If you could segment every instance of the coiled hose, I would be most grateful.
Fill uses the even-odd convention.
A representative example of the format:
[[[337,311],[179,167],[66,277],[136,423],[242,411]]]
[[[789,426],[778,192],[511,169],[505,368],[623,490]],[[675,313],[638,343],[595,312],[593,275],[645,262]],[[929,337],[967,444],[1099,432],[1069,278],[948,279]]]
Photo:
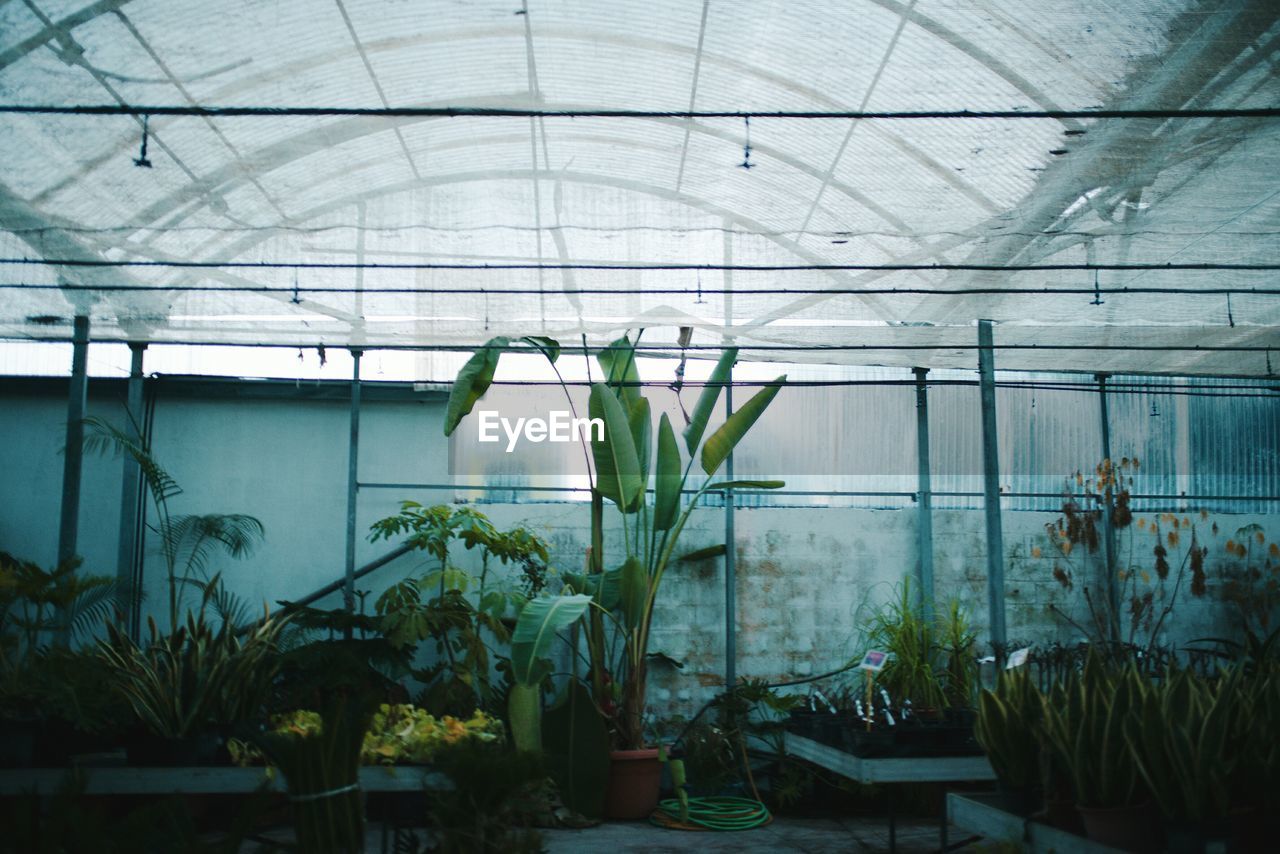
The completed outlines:
[[[772,820],[772,815],[764,804],[754,799],[727,796],[687,797],[687,808],[680,798],[667,799],[660,802],[658,808],[650,817],[650,822],[658,826],[676,829],[722,831],[748,830],[769,824]]]

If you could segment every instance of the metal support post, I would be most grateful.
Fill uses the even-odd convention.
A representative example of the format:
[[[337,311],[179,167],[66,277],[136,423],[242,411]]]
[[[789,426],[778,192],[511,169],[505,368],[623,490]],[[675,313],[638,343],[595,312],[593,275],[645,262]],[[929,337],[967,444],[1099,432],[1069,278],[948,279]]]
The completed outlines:
[[[736,683],[736,556],[734,520],[735,502],[733,490],[724,492],[725,510],[725,680],[726,690],[732,690]],[[734,310],[733,305],[733,238],[734,230],[730,221],[724,220],[722,255],[725,266],[723,273],[723,282],[725,289],[723,318],[726,335],[724,340],[726,345],[733,343]],[[727,419],[733,415],[733,366],[729,367],[725,391],[725,410]],[[726,473],[729,480],[734,479],[734,456],[731,450],[726,460]]]
[[[736,682],[736,551],[735,544],[734,511],[735,504],[734,491],[731,489],[724,492],[725,511],[725,681],[727,690],[732,690]],[[728,384],[725,389],[725,402],[726,420],[733,415],[732,383],[732,366],[728,376]],[[731,451],[726,460],[726,475],[729,480],[734,479],[734,457]]]
[[[1114,483],[1104,488],[1104,505],[1102,509],[1102,518],[1105,564],[1103,569],[1105,576],[1103,587],[1109,607],[1108,626],[1114,641],[1119,639],[1119,592],[1117,582],[1117,547],[1112,518],[1114,503]],[[1104,465],[1109,465],[1112,458],[1110,436],[1108,399],[1106,385],[1108,375],[1099,373],[1097,377],[1099,397],[1100,430]]]
[[[916,378],[918,490],[917,494],[918,530],[918,595],[922,614],[927,621],[932,621],[934,606],[934,573],[933,550],[931,474],[929,424],[926,380],[928,368],[913,368]]]
[[[136,639],[138,628],[131,604],[138,594],[135,568],[137,564],[139,506],[142,498],[140,466],[131,454],[122,454],[123,462],[117,566],[117,605],[121,612],[127,615],[130,635]],[[127,388],[125,432],[137,444],[142,445],[143,393],[143,367],[146,344],[130,342],[129,346],[131,353],[131,365]]]
[[[343,591],[343,606],[349,615],[354,613],[355,604],[354,577],[355,572],[358,474],[359,430],[361,399],[361,382],[360,371],[362,351],[354,349],[350,351],[353,359],[353,373],[350,397],[350,421],[347,500],[346,561]],[[344,633],[348,639],[353,635],[349,625]]]
[[[57,560],[59,564],[76,556],[83,455],[84,420],[87,404],[87,354],[90,330],[89,317],[79,314],[74,320],[72,368],[68,402],[61,511]]]
[[[984,502],[987,536],[987,561],[990,634],[998,659],[1003,657],[1007,641],[1005,613],[1004,582],[1004,555],[1000,501],[997,423],[992,325],[990,320],[979,320],[978,325],[981,415],[983,434]]]

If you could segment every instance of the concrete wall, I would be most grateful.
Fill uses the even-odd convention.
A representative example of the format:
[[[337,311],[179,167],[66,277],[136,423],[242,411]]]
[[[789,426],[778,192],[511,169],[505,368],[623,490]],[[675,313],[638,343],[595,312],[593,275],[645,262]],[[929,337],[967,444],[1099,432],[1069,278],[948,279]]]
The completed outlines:
[[[341,575],[344,561],[348,410],[345,400],[300,396],[231,397],[223,385],[216,396],[166,396],[162,388],[155,412],[154,454],[187,491],[172,502],[175,513],[240,512],[257,516],[266,526],[265,544],[248,561],[218,561],[231,587],[254,602],[296,598]],[[860,654],[864,617],[916,566],[916,510],[759,508],[736,512],[738,674],[776,679],[825,672]],[[56,552],[66,402],[46,386],[39,394],[11,381],[0,395],[0,549],[51,563]],[[722,684],[724,661],[724,565],[719,559],[673,566],[661,595],[652,646],[685,663],[681,672],[655,667],[652,696],[659,713],[689,713]],[[447,446],[439,430],[444,405],[439,395],[423,394],[392,402],[371,393],[363,411],[360,469],[362,482],[447,482]],[[1080,632],[1048,612],[1052,602],[1080,621],[1087,617],[1080,598],[1054,582],[1044,526],[1055,513],[1005,512],[1008,632],[1012,641],[1075,640]],[[935,512],[935,570],[938,599],[960,598],[982,632],[986,615],[985,538],[981,510],[948,510]],[[85,467],[80,546],[89,571],[114,575],[121,462],[89,457]],[[482,508],[500,527],[526,522],[552,541],[557,568],[580,570],[590,530],[585,503],[484,504]],[[389,549],[362,539],[371,522],[396,511],[399,500],[447,501],[448,492],[405,489],[364,489],[359,499],[357,563],[364,563]],[[1177,641],[1226,631],[1227,610],[1214,596],[1192,601],[1186,594],[1167,626],[1164,639]],[[1193,521],[1210,550],[1210,579],[1214,579],[1227,537],[1243,524],[1258,520],[1272,536],[1280,533],[1280,518],[1221,515]],[[694,516],[682,539],[681,553],[724,541],[724,509],[705,506]],[[407,556],[357,584],[376,593],[423,562]],[[91,383],[90,412],[119,419],[118,386]],[[158,614],[164,606],[163,565],[153,552],[147,560],[148,609]],[[1141,568],[1151,564],[1151,534],[1134,528],[1132,546],[1122,537],[1121,552]],[[607,540],[606,554],[619,555],[616,529]]]

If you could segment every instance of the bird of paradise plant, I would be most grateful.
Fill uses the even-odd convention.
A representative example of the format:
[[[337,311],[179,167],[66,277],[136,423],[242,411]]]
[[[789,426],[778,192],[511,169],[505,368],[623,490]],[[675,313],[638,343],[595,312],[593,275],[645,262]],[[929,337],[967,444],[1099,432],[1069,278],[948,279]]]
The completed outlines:
[[[539,747],[540,683],[552,670],[546,654],[557,632],[583,620],[590,663],[589,678],[596,706],[609,723],[614,745],[620,749],[643,748],[648,650],[657,595],[686,523],[705,493],[736,488],[773,489],[784,485],[783,481],[712,480],[730,454],[785,385],[785,374],[766,384],[709,436],[705,436],[711,416],[738,354],[737,347],[723,350],[682,431],[688,458],[683,457],[670,417],[664,412],[657,421],[656,453],[652,409],[642,390],[636,359],[636,344],[626,335],[596,355],[605,381],[590,383],[589,416],[604,423],[603,435],[586,436],[591,478],[591,543],[585,575],[566,575],[568,595],[531,600],[521,612],[512,639],[512,689],[509,708],[514,740],[521,750]],[[490,386],[501,354],[512,346],[509,338],[494,338],[465,364],[454,384],[446,411],[445,434],[449,436]],[[625,551],[618,565],[608,570],[603,544],[605,499],[617,509]],[[529,337],[521,341],[543,354],[555,369],[562,348],[554,339]],[[696,460],[707,478],[681,505]],[[611,640],[620,640],[621,654],[613,659]]]

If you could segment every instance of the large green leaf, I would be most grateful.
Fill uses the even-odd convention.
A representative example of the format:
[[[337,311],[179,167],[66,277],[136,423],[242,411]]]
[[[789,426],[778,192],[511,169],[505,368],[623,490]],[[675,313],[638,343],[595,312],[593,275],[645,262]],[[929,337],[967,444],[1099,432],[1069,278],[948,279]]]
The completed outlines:
[[[712,483],[707,487],[708,491],[730,489],[779,489],[785,487],[785,481],[779,480],[751,480],[735,480]]]
[[[603,813],[610,766],[609,755],[610,745],[608,732],[604,720],[594,705],[589,690],[578,680],[570,680],[562,697],[549,707],[542,721],[542,740],[550,776],[555,780],[559,793],[567,807],[589,818],[600,818]]]
[[[625,513],[644,486],[640,476],[640,467],[628,419],[618,398],[608,386],[596,382],[591,388],[589,400],[589,417],[603,420],[605,429],[603,442],[593,440],[591,444],[597,477],[596,487],[603,496],[613,501]]]
[[[638,512],[645,499],[645,491],[648,485],[651,462],[653,454],[652,425],[650,405],[648,400],[641,397],[632,408],[629,415],[629,424],[637,456],[641,486],[632,503],[628,508],[628,512]]]
[[[668,415],[663,412],[659,423],[655,481],[655,502],[652,527],[656,530],[668,530],[674,523],[680,505],[681,471],[681,462],[679,448]]]
[[[579,619],[589,606],[591,599],[590,595],[576,594],[572,595],[529,600],[521,611],[511,639],[512,677],[520,684],[528,685],[539,681],[546,671],[540,663],[545,657],[557,633],[570,626]]]
[[[629,556],[620,569],[620,606],[628,626],[633,628],[640,624],[647,601],[650,579],[644,563],[636,556]]]
[[[685,554],[677,559],[682,562],[696,562],[722,556],[727,553],[727,548],[724,543],[720,543],[693,551]]]
[[[510,343],[507,337],[495,337],[471,356],[457,375],[452,387],[446,409],[444,428],[444,435],[449,437],[463,418],[470,413],[475,404],[485,393],[491,384],[501,354]]]
[[[616,390],[618,397],[629,413],[641,398],[640,377],[636,363],[634,346],[627,335],[612,343],[596,357],[605,374],[605,382]]]
[[[719,397],[722,386],[730,378],[732,367],[738,355],[738,348],[728,348],[722,354],[701,392],[684,433],[687,449],[691,456],[695,453],[704,433],[710,416]]]
[[[713,475],[736,445],[755,423],[769,405],[785,383],[786,376],[782,375],[760,390],[739,409],[733,413],[719,429],[707,440],[702,449],[701,462],[703,470],[709,475]]]
[[[561,351],[561,346],[559,342],[552,338],[544,336],[525,336],[521,340],[529,344],[539,350],[553,364],[557,361]]]
[[[565,573],[564,578],[573,590],[590,595],[604,610],[611,611],[619,605],[621,591],[621,572],[620,567],[600,573],[588,574]]]

